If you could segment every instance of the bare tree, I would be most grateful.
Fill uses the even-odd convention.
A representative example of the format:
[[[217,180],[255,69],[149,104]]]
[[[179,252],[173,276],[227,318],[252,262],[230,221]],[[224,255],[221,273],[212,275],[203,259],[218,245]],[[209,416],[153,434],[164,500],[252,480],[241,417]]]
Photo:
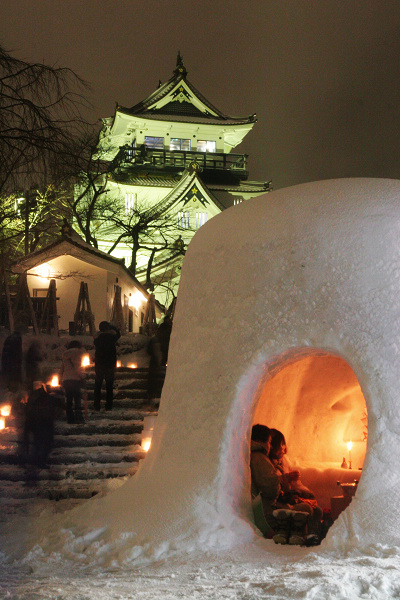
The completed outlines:
[[[142,256],[144,250],[148,256],[146,272],[146,286],[152,288],[151,275],[157,253],[163,256],[163,261],[168,262],[184,253],[184,242],[179,243],[179,237],[177,233],[177,223],[175,213],[170,211],[169,203],[162,200],[153,206],[143,202],[137,202],[128,209],[115,203],[110,204],[104,216],[107,218],[108,228],[105,232],[108,237],[114,236],[113,242],[108,251],[110,254],[122,242],[130,248],[131,255],[129,269],[136,276],[139,251]]]
[[[72,139],[79,134],[85,124],[80,111],[86,103],[80,93],[86,84],[70,69],[49,66],[42,64],[26,62],[12,57],[4,48],[0,47],[0,193],[13,193],[17,190],[24,190],[41,187],[43,183],[48,181],[50,171],[55,172],[57,168],[70,153]]]
[[[75,161],[73,183],[73,193],[68,203],[71,215],[79,232],[84,238],[86,242],[98,249],[97,233],[104,223],[112,207],[113,200],[109,197],[109,183],[108,179],[115,169],[115,163],[104,159],[104,151],[98,152],[96,146],[99,134],[94,131],[89,131],[83,136],[75,140],[75,149],[71,155]]]
[[[89,126],[82,117],[82,109],[89,107],[81,93],[87,86],[74,72],[68,69],[27,62],[12,57],[4,48],[0,48],[0,239],[8,242],[8,257],[14,251],[26,254],[47,241],[49,232],[54,232],[56,215],[65,204],[61,199],[65,194],[65,180],[73,173],[75,166],[75,139],[81,137]]]

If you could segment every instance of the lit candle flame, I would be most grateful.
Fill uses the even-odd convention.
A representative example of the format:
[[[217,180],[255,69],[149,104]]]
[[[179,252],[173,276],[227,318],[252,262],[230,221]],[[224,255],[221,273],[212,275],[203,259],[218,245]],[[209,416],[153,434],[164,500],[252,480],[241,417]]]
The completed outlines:
[[[116,367],[119,368],[121,367],[121,361],[118,360],[116,363]]]
[[[90,364],[90,358],[88,354],[86,354],[82,356],[82,360],[81,365],[83,367],[89,366]]]
[[[59,378],[57,374],[54,374],[52,378],[50,384],[51,387],[58,387],[59,385]]]
[[[150,448],[151,444],[152,441],[150,437],[146,437],[148,438],[143,438],[142,443],[141,442],[142,447],[145,452],[148,452],[149,448]]]
[[[350,441],[347,443],[347,447],[350,452],[351,450],[353,445],[352,441]]]
[[[128,368],[135,369],[137,368],[137,363],[129,363],[128,366]]]
[[[1,416],[6,417],[10,416],[11,412],[11,405],[4,405],[0,408],[0,412]]]
[[[0,418],[0,430],[6,429],[5,428],[5,418],[1,417]]]

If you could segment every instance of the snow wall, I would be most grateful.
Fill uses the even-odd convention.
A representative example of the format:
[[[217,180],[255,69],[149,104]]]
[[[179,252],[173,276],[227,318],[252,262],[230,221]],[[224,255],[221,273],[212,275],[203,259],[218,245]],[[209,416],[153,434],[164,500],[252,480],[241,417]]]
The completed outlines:
[[[280,190],[235,206],[209,221],[193,238],[185,258],[171,342],[168,369],[153,444],[136,477],[104,498],[94,499],[63,517],[62,527],[83,535],[86,529],[99,528],[95,536],[117,548],[121,560],[139,561],[197,548],[221,548],[246,541],[257,535],[249,517],[249,437],[261,385],[289,362],[305,356],[327,352],[342,358],[351,366],[361,386],[369,414],[369,436],[367,453],[357,495],[329,532],[323,547],[345,549],[381,544],[400,545],[400,467],[397,458],[400,436],[400,181],[367,179],[345,179],[311,183]],[[53,538],[53,550],[62,544],[58,522]],[[84,553],[90,546],[90,536],[86,540]]]

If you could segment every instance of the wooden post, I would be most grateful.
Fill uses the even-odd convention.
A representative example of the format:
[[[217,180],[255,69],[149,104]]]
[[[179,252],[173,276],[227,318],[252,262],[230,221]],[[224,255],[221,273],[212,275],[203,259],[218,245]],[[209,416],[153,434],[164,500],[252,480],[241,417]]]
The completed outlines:
[[[155,297],[153,293],[149,297],[147,303],[142,326],[149,334],[149,335],[153,335],[157,329],[156,315],[155,308]]]
[[[4,287],[4,292],[8,318],[9,327],[10,331],[14,331],[14,319],[12,309],[8,279],[3,262],[1,269],[1,279],[3,283]]]
[[[51,278],[47,294],[41,319],[40,324],[40,332],[44,329],[47,334],[58,335],[58,320],[56,300],[56,280]]]
[[[115,285],[115,291],[112,309],[110,322],[114,325],[119,329],[121,333],[125,333],[125,321],[123,315],[122,303],[121,294],[121,288],[119,285]]]
[[[27,282],[27,274],[26,272],[20,275],[18,288],[14,308],[14,323],[19,325],[22,318],[28,325],[30,319],[32,322],[34,331],[36,336],[40,334],[35,313],[33,307]]]
[[[77,333],[84,334],[86,333],[86,326],[90,327],[89,328],[90,335],[94,336],[96,332],[95,329],[94,316],[92,312],[89,298],[88,289],[87,283],[81,281],[80,288],[77,305],[74,317],[74,321],[77,329]]]

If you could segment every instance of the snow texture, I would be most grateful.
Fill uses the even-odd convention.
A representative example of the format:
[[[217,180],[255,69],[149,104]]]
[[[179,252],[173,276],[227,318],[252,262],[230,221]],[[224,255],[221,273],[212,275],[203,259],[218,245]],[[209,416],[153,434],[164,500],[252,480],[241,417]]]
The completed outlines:
[[[2,552],[12,580],[10,598],[19,598],[12,569],[25,565],[30,573],[48,574],[60,570],[68,580],[68,565],[97,574],[125,569],[124,584],[117,577],[106,585],[100,575],[91,581],[98,589],[96,597],[209,598],[390,598],[399,596],[400,505],[398,499],[400,468],[396,459],[400,433],[399,384],[400,213],[399,209],[400,181],[370,179],[321,181],[280,190],[235,206],[209,221],[195,236],[185,258],[171,342],[168,369],[152,446],[134,478],[102,498],[94,498],[70,511],[29,521],[3,525]],[[347,361],[361,386],[369,414],[368,449],[356,497],[335,523],[321,547],[313,551],[275,546],[271,541],[260,538],[251,521],[249,497],[249,434],[263,384],[286,365],[300,358],[330,353]],[[89,582],[74,580],[71,590],[62,578],[47,583],[47,595],[41,595],[39,574],[33,598],[89,598]]]

